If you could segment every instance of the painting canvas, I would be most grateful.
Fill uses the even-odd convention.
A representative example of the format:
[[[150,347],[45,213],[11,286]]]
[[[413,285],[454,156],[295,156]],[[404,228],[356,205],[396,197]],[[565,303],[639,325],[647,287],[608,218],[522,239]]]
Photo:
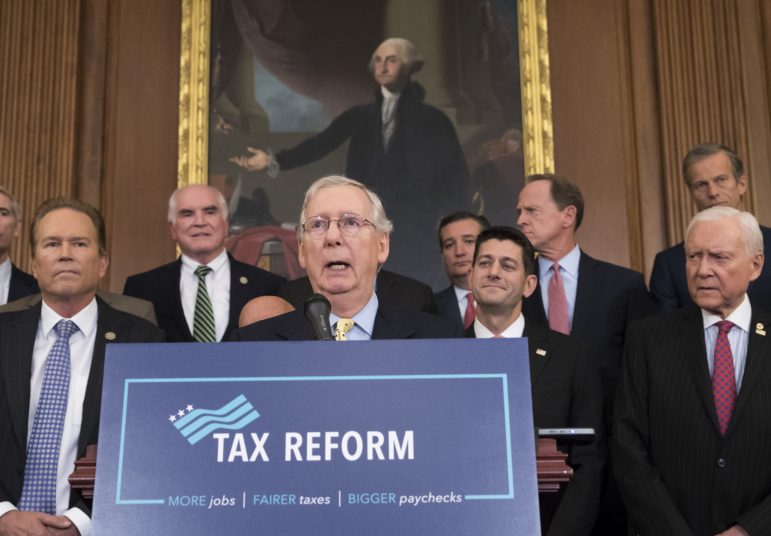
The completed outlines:
[[[416,278],[438,289],[448,284],[441,268],[437,228],[440,217],[459,209],[484,214],[495,224],[514,224],[516,197],[524,182],[523,129],[517,3],[513,0],[450,0],[439,2],[407,2],[400,0],[210,0],[210,20],[208,111],[208,182],[222,190],[230,205],[232,243],[268,268],[291,277],[300,275],[292,243],[304,192],[315,179],[331,174],[347,176],[365,183],[382,197],[387,214],[394,222],[390,257],[383,268]],[[384,133],[383,92],[370,60],[381,43],[390,37],[409,39],[421,56],[421,66],[400,91],[393,134]],[[262,150],[271,165],[257,171],[236,165]]]

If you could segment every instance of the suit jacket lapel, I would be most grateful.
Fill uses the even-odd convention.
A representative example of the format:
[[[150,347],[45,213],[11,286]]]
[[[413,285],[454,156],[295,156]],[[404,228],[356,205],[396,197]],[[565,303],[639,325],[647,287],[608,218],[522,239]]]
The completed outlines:
[[[19,447],[22,451],[26,451],[30,397],[30,386],[32,362],[34,343],[40,318],[41,304],[37,305],[20,313],[12,324],[9,333],[5,334],[3,344],[5,359],[2,360],[3,366],[2,375],[5,379],[5,388],[7,393],[11,416]]]
[[[744,373],[742,379],[741,388],[738,394],[734,411],[727,432],[729,433],[746,408],[747,402],[756,386],[758,379],[763,376],[763,368],[768,366],[768,357],[771,352],[771,340],[768,340],[768,335],[757,334],[756,326],[762,323],[766,332],[771,326],[771,317],[764,313],[754,311],[750,326],[749,339]]]
[[[530,319],[535,322],[541,325],[548,326],[548,319],[545,312],[545,309],[541,293],[540,265],[537,263],[536,265],[539,272],[538,274],[538,286],[534,292],[527,298],[523,299],[523,307],[522,311],[526,319]]]
[[[575,334],[580,337],[588,330],[592,328],[589,324],[591,316],[588,312],[592,309],[593,302],[600,294],[600,289],[602,285],[602,276],[596,272],[597,266],[597,261],[581,251],[579,263],[579,271],[577,285],[576,298],[573,313],[573,318],[571,328],[571,334]]]
[[[172,315],[180,332],[186,336],[188,340],[193,341],[193,336],[187,323],[182,305],[180,286],[180,282],[182,262],[180,256],[175,263],[171,264],[169,269],[162,284],[165,295],[166,302],[172,309]]]
[[[230,266],[230,293],[229,316],[229,322],[224,335],[226,340],[231,331],[238,327],[238,321],[241,311],[251,297],[251,293],[241,291],[241,287],[246,287],[250,282],[241,267],[229,253],[228,258]]]
[[[525,325],[522,336],[528,338],[528,349],[531,380],[531,387],[536,384],[547,363],[551,358],[551,351],[547,348],[548,330],[532,322],[528,322],[526,316],[525,321]],[[537,353],[538,350],[547,350],[543,356]]]
[[[712,392],[712,383],[707,362],[703,323],[700,309],[694,305],[682,310],[683,319],[685,324],[680,336],[680,348],[678,354],[687,360],[687,365],[691,370],[691,375],[705,410],[718,433],[719,429]]]
[[[315,340],[315,335],[311,324],[302,311],[298,310],[285,316],[287,319],[276,328],[276,334],[281,338],[287,340]]]
[[[398,310],[383,302],[383,300],[379,300],[378,310],[375,318],[375,322],[373,328],[372,339],[406,339],[413,338],[416,333],[416,328],[403,319]]]
[[[119,330],[111,309],[101,299],[97,299],[98,311],[96,332],[91,364],[82,411],[82,421],[78,444],[78,452],[82,451],[98,424],[99,409],[101,404],[101,392],[104,368],[104,362],[106,346],[106,335],[108,331],[114,334],[116,340]]]

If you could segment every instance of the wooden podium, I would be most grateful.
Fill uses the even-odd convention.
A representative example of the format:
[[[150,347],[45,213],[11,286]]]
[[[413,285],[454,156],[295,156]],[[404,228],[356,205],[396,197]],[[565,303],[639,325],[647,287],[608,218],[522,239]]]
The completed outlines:
[[[542,532],[546,532],[563,493],[565,487],[572,477],[573,471],[566,463],[567,455],[557,449],[556,439],[538,439],[536,453],[536,464]],[[68,479],[72,488],[79,491],[89,504],[93,497],[96,467],[97,445],[88,445],[85,456],[75,462],[75,469]]]

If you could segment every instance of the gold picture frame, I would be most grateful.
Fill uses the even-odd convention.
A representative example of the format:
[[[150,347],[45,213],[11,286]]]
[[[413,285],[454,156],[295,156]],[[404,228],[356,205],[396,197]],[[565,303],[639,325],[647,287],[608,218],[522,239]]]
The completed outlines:
[[[208,164],[210,37],[210,26],[211,0],[181,0],[182,16],[180,59],[180,79],[178,153],[178,187],[193,184],[206,184],[208,180]],[[552,172],[554,168],[554,152],[552,126],[548,44],[548,32],[546,10],[547,0],[517,0],[524,149],[526,174]]]

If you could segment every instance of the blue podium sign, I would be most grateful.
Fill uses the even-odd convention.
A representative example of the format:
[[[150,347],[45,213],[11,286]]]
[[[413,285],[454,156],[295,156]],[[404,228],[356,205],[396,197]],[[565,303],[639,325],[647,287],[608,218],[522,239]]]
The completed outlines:
[[[466,340],[299,342],[109,345],[104,380],[93,518],[94,534],[147,535],[153,534],[294,535],[532,535],[540,534],[527,345],[525,339]]]

